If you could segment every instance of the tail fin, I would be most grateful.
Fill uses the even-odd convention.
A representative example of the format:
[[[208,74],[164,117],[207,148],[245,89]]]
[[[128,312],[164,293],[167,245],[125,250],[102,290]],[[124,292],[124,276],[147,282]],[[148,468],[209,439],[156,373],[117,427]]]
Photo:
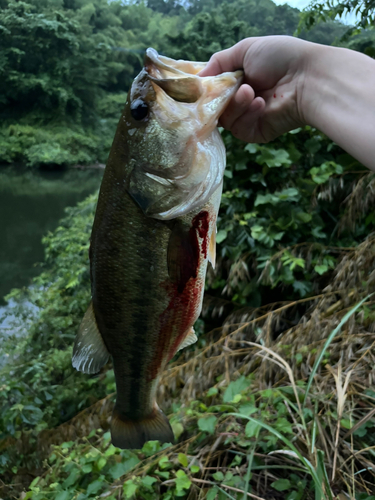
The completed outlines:
[[[145,418],[136,420],[132,420],[124,416],[115,406],[112,417],[111,426],[111,432],[112,442],[114,446],[124,449],[141,449],[145,443],[150,440],[158,440],[163,443],[174,441],[173,431],[167,418],[157,405],[150,415]]]

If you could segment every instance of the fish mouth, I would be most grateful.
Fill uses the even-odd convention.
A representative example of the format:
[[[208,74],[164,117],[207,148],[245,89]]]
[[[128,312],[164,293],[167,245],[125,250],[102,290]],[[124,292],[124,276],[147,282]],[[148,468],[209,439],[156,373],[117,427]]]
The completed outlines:
[[[205,67],[206,63],[200,62],[195,62],[179,60],[174,60],[170,58],[159,55],[155,49],[149,48],[146,52],[144,65],[150,80],[161,88],[172,98],[178,102],[183,102],[192,103],[197,101],[201,95],[203,90],[199,78],[193,77]]]
[[[216,76],[204,77],[199,77],[198,73],[203,70],[208,62],[199,62],[180,60],[175,60],[158,54],[156,50],[151,47],[146,50],[144,66],[150,80],[159,87],[164,90],[167,95],[178,102],[194,103],[199,100],[208,101],[217,101],[217,113],[215,113],[217,119],[223,110],[229,99],[236,91],[243,79],[243,72],[239,71],[221,74]]]

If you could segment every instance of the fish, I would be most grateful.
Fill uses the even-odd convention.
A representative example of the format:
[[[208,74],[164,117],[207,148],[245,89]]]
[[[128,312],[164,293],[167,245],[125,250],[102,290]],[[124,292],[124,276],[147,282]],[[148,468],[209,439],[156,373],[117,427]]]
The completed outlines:
[[[112,358],[116,384],[117,396],[111,420],[111,435],[113,446],[125,449],[139,449],[149,440],[158,440],[163,443],[174,442],[174,436],[170,423],[156,402],[156,393],[160,375],[177,351],[197,341],[193,326],[201,312],[207,263],[215,264],[216,221],[220,203],[226,159],[225,148],[217,127],[218,119],[243,80],[241,70],[212,77],[200,77],[199,73],[207,63],[176,60],[160,55],[150,47],[145,54],[144,67],[132,83],[116,132],[102,180],[90,241],[91,302],[84,316],[74,343],[72,361],[73,367],[84,373],[95,374]]]

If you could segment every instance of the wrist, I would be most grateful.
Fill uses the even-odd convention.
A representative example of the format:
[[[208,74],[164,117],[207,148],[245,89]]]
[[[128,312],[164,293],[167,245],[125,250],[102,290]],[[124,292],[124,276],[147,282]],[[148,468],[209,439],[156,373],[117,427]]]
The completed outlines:
[[[341,90],[340,87],[340,75],[336,81],[337,72],[340,73],[340,69],[335,67],[338,62],[336,54],[336,48],[312,43],[308,43],[306,49],[305,58],[300,80],[298,109],[301,122],[304,125],[309,125],[317,128],[323,131],[327,111],[327,107]]]

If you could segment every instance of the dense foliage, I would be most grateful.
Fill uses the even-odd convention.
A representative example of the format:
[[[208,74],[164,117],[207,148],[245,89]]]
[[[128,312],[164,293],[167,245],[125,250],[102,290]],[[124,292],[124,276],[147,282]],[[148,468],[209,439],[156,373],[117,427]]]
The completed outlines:
[[[287,6],[277,6],[270,0],[257,1],[233,0],[218,2],[206,0],[182,4],[160,0],[146,3],[97,0],[29,0],[25,1],[2,0],[0,12],[0,163],[23,163],[31,167],[61,167],[77,164],[87,164],[106,161],[117,120],[127,92],[134,77],[140,71],[144,50],[150,45],[162,53],[181,58],[206,60],[214,51],[230,46],[247,35],[292,34],[298,25],[298,11]],[[342,25],[332,22],[330,28],[318,26],[315,35],[304,35],[328,44],[343,33]]]
[[[139,451],[121,451],[109,444],[108,424],[113,404],[114,378],[110,363],[95,377],[76,372],[70,364],[73,339],[90,298],[88,247],[97,194],[68,210],[56,230],[44,237],[45,257],[42,273],[26,288],[12,291],[8,297],[16,301],[14,334],[3,339],[1,352],[0,477],[3,485],[2,498],[57,499],[121,498],[168,499],[178,498],[241,499],[246,495],[274,499],[342,499],[371,500],[375,498],[372,448],[374,444],[374,358],[374,302],[368,294],[374,290],[374,176],[319,132],[308,127],[290,132],[268,145],[245,145],[224,132],[228,163],[217,230],[217,268],[208,275],[203,318],[195,328],[201,333],[197,345],[182,352],[163,375],[159,392],[160,406],[167,412],[178,443],[171,447],[149,442]],[[51,0],[20,2],[0,0],[1,57],[1,106],[0,153],[3,163],[19,162],[38,167],[105,161],[126,88],[140,67],[144,48],[149,45],[172,57],[202,59],[248,35],[293,33],[298,24],[298,11],[272,2],[197,0],[181,4],[174,0],[150,0],[147,4],[77,0]],[[330,44],[347,30],[333,21],[303,35]],[[360,45],[370,32],[344,43]]]

